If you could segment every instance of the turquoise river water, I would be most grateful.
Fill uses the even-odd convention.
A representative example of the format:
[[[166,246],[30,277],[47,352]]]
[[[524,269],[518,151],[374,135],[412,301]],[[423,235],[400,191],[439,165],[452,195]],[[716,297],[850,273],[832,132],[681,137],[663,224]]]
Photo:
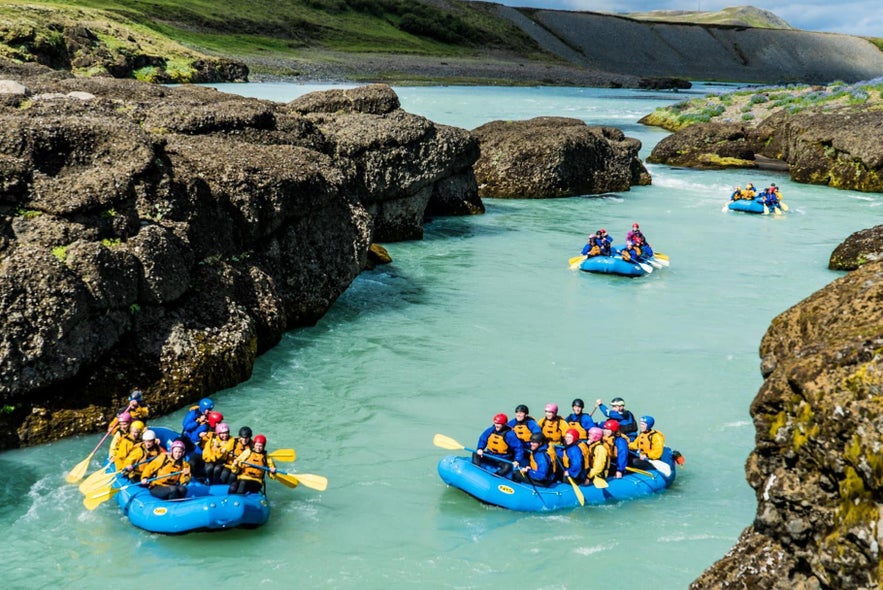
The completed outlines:
[[[258,361],[250,381],[212,396],[235,430],[246,423],[269,437],[269,449],[295,447],[299,458],[289,469],[329,477],[326,492],[270,484],[272,519],[261,529],[170,536],[152,535],[130,526],[112,501],[88,512],[76,487],[65,483],[65,472],[89,454],[101,436],[93,432],[50,444],[0,454],[0,524],[7,540],[2,569],[4,588],[210,587],[215,588],[586,588],[683,588],[729,549],[754,516],[756,497],[744,479],[744,463],[755,438],[748,407],[760,385],[758,345],[772,318],[841,275],[826,268],[831,250],[848,235],[883,220],[883,196],[792,184],[785,173],[705,172],[650,165],[653,185],[613,195],[546,200],[486,200],[486,215],[431,221],[423,241],[388,244],[394,263],[362,274],[315,327],[293,331]],[[672,489],[651,499],[544,515],[516,513],[484,505],[439,481],[435,465],[447,452],[432,445],[433,433],[444,433],[471,447],[493,416],[525,402],[537,416],[547,401],[567,408],[574,397],[608,400],[621,395],[636,414],[652,414],[670,444],[687,458]],[[618,127],[643,142],[642,157],[667,133],[635,123],[644,113],[694,94],[591,89],[434,87],[397,89],[404,109],[439,122],[471,129],[489,120],[561,115]],[[579,253],[588,230],[604,227],[620,240],[635,220],[658,250],[671,256],[671,267],[636,280],[569,270],[566,259]],[[780,217],[721,212],[733,185],[778,183],[791,210]],[[227,91],[285,101],[322,86],[252,84],[222,87]],[[153,420],[177,428],[184,410]]]

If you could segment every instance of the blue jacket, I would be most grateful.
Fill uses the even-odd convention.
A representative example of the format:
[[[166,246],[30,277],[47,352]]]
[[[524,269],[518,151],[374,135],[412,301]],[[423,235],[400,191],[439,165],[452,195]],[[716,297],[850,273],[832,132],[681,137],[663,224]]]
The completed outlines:
[[[506,425],[500,432],[509,448],[507,454],[499,454],[488,451],[486,449],[490,436],[496,432],[496,428],[492,425],[483,432],[479,438],[476,449],[482,449],[485,455],[495,456],[518,462],[523,463],[525,449],[522,441],[518,438],[513,430]]]
[[[626,468],[628,464],[629,451],[628,444],[628,440],[622,436],[616,434],[614,440],[614,445],[616,452],[616,459],[615,470],[624,474],[626,473]]]
[[[614,410],[607,408],[605,404],[601,403],[599,406],[600,411],[608,418],[617,420],[620,424],[620,432],[628,436],[629,440],[633,440],[637,437],[638,431],[638,425],[632,413],[627,410],[622,414]]]
[[[567,457],[569,465],[566,469],[568,473],[578,484],[582,483],[586,475],[586,470],[582,451],[578,443],[571,444],[573,445],[563,447],[563,452]],[[564,470],[564,462],[562,459],[562,473]],[[627,442],[626,444],[626,456],[628,452]]]
[[[564,420],[569,423],[575,422],[579,423],[582,428],[587,432],[590,428],[598,426],[591,417],[589,414],[581,413],[578,418],[577,415],[572,413]]]
[[[197,419],[203,414],[197,406],[188,411],[182,421],[182,434],[186,435],[189,439],[191,437],[191,433],[199,426]]]
[[[528,452],[532,457],[536,465],[536,470],[529,466],[527,473],[530,479],[536,483],[547,485],[553,482],[555,477],[555,472],[552,465],[550,456],[548,452],[548,444],[543,444],[534,452]]]
[[[196,456],[201,458],[202,454],[201,439],[200,434],[209,431],[208,423],[198,424],[197,428],[187,435],[194,446],[194,450],[192,452]]]
[[[522,426],[527,429],[528,433],[524,436],[518,436],[524,443],[525,448],[532,433],[541,433],[542,431],[535,419],[529,416],[526,416],[524,422],[520,424],[518,422],[515,418],[510,419],[506,425],[515,431],[517,426]]]

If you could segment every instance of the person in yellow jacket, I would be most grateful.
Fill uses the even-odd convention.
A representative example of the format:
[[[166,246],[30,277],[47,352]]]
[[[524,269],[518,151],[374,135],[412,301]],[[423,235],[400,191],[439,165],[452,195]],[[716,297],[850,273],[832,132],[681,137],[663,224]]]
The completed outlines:
[[[570,427],[565,419],[558,415],[558,404],[550,403],[545,406],[544,416],[538,423],[542,433],[549,445],[553,445],[562,444],[566,432]]]
[[[127,412],[123,412],[114,418],[108,428],[108,432],[113,432],[114,434],[111,440],[108,453],[108,458],[113,461],[117,454],[117,448],[120,440],[129,434],[129,429],[132,422],[132,416]]]
[[[135,445],[123,461],[123,470],[128,478],[135,482],[140,482],[144,470],[149,462],[157,457],[164,451],[157,440],[155,432],[149,429],[144,431],[141,437],[141,442]]]
[[[632,464],[635,467],[646,470],[655,468],[648,460],[660,460],[664,451],[665,437],[661,432],[654,430],[655,420],[652,416],[642,416],[640,420],[640,433],[635,440],[629,443],[629,449],[632,451],[637,451],[637,459],[633,459]]]
[[[142,394],[139,390],[135,390],[129,395],[128,404],[121,412],[129,415],[130,420],[140,420],[146,424],[149,414],[149,408],[144,403]],[[118,426],[118,417],[115,417],[108,426],[108,432],[113,432]]]
[[[230,484],[228,494],[243,494],[260,492],[263,488],[265,475],[268,471],[271,478],[275,479],[276,468],[273,459],[266,454],[266,436],[259,434],[254,437],[252,448],[244,451],[233,461],[233,471],[236,475],[236,480]]]
[[[610,454],[603,442],[603,430],[598,427],[591,427],[588,432],[588,442],[582,442],[581,444],[587,464],[585,485],[591,485],[596,477],[605,478],[609,469],[610,461]]]
[[[148,486],[151,494],[155,497],[162,499],[176,499],[183,498],[187,491],[186,486],[190,480],[190,466],[184,457],[186,448],[183,440],[177,439],[172,442],[170,452],[166,454],[161,454],[147,465],[142,473],[141,485]]]
[[[125,460],[134,447],[141,441],[141,435],[144,430],[144,424],[140,421],[133,421],[129,427],[128,433],[117,441],[113,460],[117,471],[121,471],[125,465]]]
[[[234,448],[237,441],[230,436],[230,428],[227,423],[221,422],[215,426],[213,436],[207,437],[203,451],[203,459],[205,463],[205,473],[210,485],[217,484],[228,484],[233,480],[232,473],[232,466],[234,459],[239,455],[234,455]]]

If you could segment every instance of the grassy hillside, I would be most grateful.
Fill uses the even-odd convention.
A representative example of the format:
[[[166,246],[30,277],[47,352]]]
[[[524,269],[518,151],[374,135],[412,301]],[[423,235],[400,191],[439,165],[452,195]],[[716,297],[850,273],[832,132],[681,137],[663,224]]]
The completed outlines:
[[[654,11],[642,13],[629,13],[625,16],[639,20],[661,21],[677,23],[679,22],[710,25],[744,26],[758,28],[793,29],[788,23],[771,12],[749,6],[728,7],[716,12],[690,11]]]
[[[75,21],[87,13],[92,22],[103,18],[110,23],[132,28],[158,39],[165,37],[195,50],[226,56],[273,55],[289,55],[305,48],[317,48],[350,53],[371,52],[391,52],[403,54],[448,56],[473,54],[477,48],[502,50],[538,57],[542,52],[531,39],[511,24],[491,16],[486,6],[458,0],[450,0],[436,6],[411,0],[199,0],[154,0],[148,3],[137,0],[65,0],[20,2],[16,0],[3,0],[0,4],[0,42],[10,45],[7,23],[21,21],[23,12],[30,12],[29,26],[39,27],[34,18],[40,12],[29,7],[39,7]]]

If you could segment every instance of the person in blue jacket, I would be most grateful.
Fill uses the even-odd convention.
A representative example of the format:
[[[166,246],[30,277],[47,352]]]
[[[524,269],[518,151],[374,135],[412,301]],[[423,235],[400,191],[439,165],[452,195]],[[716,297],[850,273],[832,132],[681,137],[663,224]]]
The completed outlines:
[[[581,447],[579,443],[580,439],[580,434],[576,428],[571,428],[566,431],[564,440],[565,444],[561,450],[559,459],[563,470],[562,477],[565,480],[569,477],[578,482],[583,482],[586,477],[586,467]],[[626,442],[626,453],[628,448]]]
[[[630,411],[625,409],[625,403],[622,397],[614,397],[611,401],[611,407],[610,409],[599,399],[595,401],[603,415],[609,419],[613,419],[618,421],[620,426],[619,431],[627,436],[629,440],[633,440],[637,437],[638,431],[638,423],[634,416]]]
[[[524,461],[524,447],[522,442],[507,424],[508,418],[505,414],[501,413],[494,416],[492,425],[480,435],[473,458],[473,463],[486,469],[490,468],[500,475],[506,476],[512,471],[513,463],[520,463]],[[501,461],[495,460],[495,458],[502,459]]]
[[[519,404],[515,409],[515,417],[506,424],[514,431],[516,435],[523,443],[525,450],[528,445],[530,437],[533,433],[541,432],[541,429],[535,419],[529,415],[529,408],[523,404]]]
[[[585,439],[589,429],[596,426],[594,420],[588,415],[583,412],[584,406],[584,400],[577,398],[572,401],[572,412],[565,420],[570,427],[578,430],[578,439]]]
[[[181,435],[187,446],[187,453],[192,452],[194,447],[192,441],[193,433],[202,425],[207,424],[207,415],[214,407],[213,401],[209,398],[202,398],[197,406],[192,406],[182,421],[182,428]]]
[[[556,482],[557,468],[557,461],[555,453],[548,445],[545,437],[541,432],[531,435],[530,444],[530,450],[528,454],[528,465],[519,468],[514,477],[521,481],[526,481],[534,485],[549,486]]]
[[[603,426],[604,443],[608,448],[611,459],[609,476],[614,477],[618,479],[623,477],[627,470],[629,457],[629,438],[619,432],[620,428],[620,423],[614,419],[608,419]]]

